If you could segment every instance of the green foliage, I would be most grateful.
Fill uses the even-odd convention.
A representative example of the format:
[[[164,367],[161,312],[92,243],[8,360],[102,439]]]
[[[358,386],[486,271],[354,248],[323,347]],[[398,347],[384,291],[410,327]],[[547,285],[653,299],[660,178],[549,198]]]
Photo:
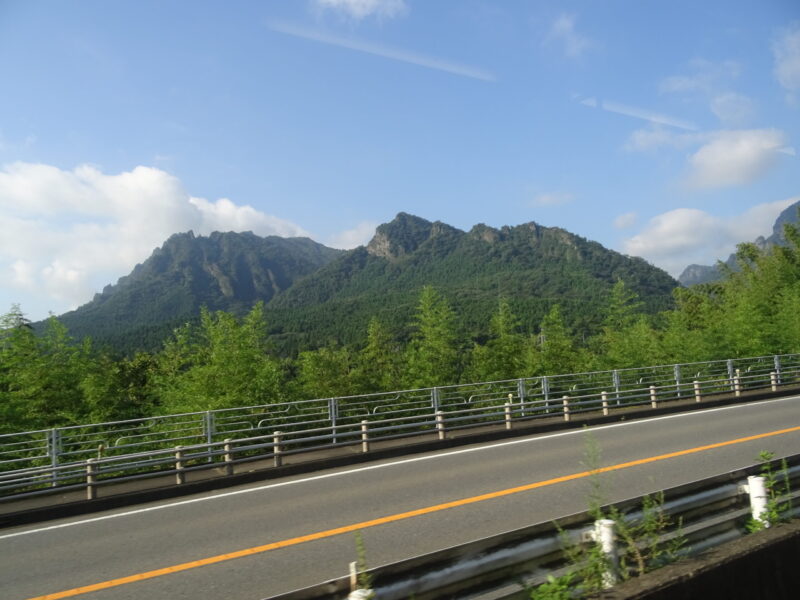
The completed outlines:
[[[774,453],[769,451],[760,451],[758,459],[761,463],[761,476],[764,477],[766,490],[768,495],[766,509],[757,519],[751,518],[747,524],[747,531],[752,532],[761,530],[771,525],[787,520],[792,508],[788,466],[785,459],[781,459],[781,467],[777,472],[773,466]]]
[[[576,574],[572,572],[568,572],[558,577],[548,575],[546,582],[534,587],[525,586],[531,600],[569,600],[574,597],[573,590],[575,584]]]
[[[525,338],[520,334],[521,325],[519,320],[512,311],[508,299],[500,298],[497,310],[491,319],[489,327],[490,337],[484,345],[475,344],[470,356],[469,363],[464,379],[471,381],[492,381],[503,380],[526,376],[525,351]]]
[[[297,380],[303,398],[327,398],[332,397],[354,395],[353,378],[350,353],[346,348],[334,347],[325,347],[317,350],[301,352],[298,358],[298,376]]]
[[[414,331],[406,352],[406,361],[405,386],[409,388],[418,388],[452,384],[458,382],[459,366],[459,344],[456,329],[455,314],[445,299],[430,286],[425,286],[420,294],[417,313],[414,319]]]
[[[393,339],[389,329],[378,319],[374,317],[370,320],[367,330],[367,339],[366,344],[356,357],[357,364],[353,378],[359,391],[363,393],[394,390],[401,387],[401,345]]]
[[[263,304],[258,303],[241,321],[231,314],[220,311],[213,313],[203,309],[199,327],[187,326],[178,329],[159,356],[157,376],[153,379],[161,401],[160,410],[164,413],[175,413],[271,403],[282,400],[282,372],[279,361],[268,354],[268,348]]]

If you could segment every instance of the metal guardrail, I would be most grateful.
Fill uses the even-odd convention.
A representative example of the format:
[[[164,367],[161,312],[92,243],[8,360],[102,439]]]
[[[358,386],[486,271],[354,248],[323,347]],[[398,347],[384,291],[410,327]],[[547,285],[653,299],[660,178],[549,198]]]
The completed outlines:
[[[437,435],[442,440],[447,432],[487,425],[502,425],[510,429],[513,423],[546,418],[570,419],[574,414],[644,405],[658,406],[671,401],[723,393],[739,394],[746,390],[772,388],[800,381],[800,354],[793,354],[516,379],[244,407],[0,435],[0,501],[83,488],[92,499],[105,484],[173,474],[177,483],[186,482],[186,473],[220,467],[224,475],[233,473],[237,464],[267,459],[279,466],[287,455],[339,446],[359,445],[365,453],[375,441],[395,440],[420,435]]]
[[[474,594],[491,592],[493,598],[525,598],[522,586],[513,584],[520,581],[532,586],[542,583],[549,574],[563,574],[568,566],[569,558],[564,544],[585,545],[594,544],[595,517],[587,511],[558,519],[556,523],[545,522],[376,568],[367,571],[374,597],[383,600],[414,598],[418,600],[470,597]],[[661,533],[660,541],[666,541],[680,535],[685,541],[683,555],[691,555],[745,535],[747,522],[752,519],[752,509],[747,487],[748,476],[761,474],[762,464],[664,490],[661,509],[669,518],[671,526]],[[353,575],[272,597],[267,600],[345,600],[353,590]],[[629,523],[641,519],[644,496],[613,504]],[[800,489],[800,454],[787,458],[789,490]],[[800,516],[800,491],[794,491],[780,500],[789,501],[790,507],[783,517]],[[772,462],[773,473],[781,470],[781,458]]]

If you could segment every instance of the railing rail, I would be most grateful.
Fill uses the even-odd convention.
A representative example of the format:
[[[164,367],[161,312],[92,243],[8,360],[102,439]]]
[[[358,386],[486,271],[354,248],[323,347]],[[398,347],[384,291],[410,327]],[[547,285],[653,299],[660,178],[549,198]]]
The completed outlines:
[[[569,420],[576,414],[602,410],[604,414],[626,407],[657,406],[677,400],[694,398],[697,402],[711,394],[735,394],[800,382],[800,354],[794,354],[547,376],[291,402],[82,425],[0,435],[0,500],[87,487],[89,497],[95,497],[99,488],[120,481],[224,467],[224,474],[232,474],[236,464],[266,459],[280,465],[284,456],[320,449],[360,444],[366,453],[371,443],[429,434],[444,438],[447,431],[502,424],[510,429],[513,423],[548,418]]]

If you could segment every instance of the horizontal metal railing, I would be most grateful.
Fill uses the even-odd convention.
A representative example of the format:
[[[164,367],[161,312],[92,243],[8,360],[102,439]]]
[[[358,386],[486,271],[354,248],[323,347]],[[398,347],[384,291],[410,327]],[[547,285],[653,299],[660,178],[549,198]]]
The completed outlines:
[[[418,600],[431,600],[443,597],[472,597],[479,592],[495,598],[524,598],[522,586],[511,582],[525,582],[528,586],[542,583],[547,575],[564,573],[569,567],[570,554],[564,550],[566,545],[578,546],[596,543],[594,537],[596,513],[587,511],[478,540],[372,569],[366,572],[374,597],[384,600],[398,600],[412,597]],[[658,533],[661,543],[679,537],[684,541],[681,555],[692,555],[747,534],[747,526],[754,518],[747,486],[749,476],[762,474],[763,464],[682,485],[658,493],[663,500],[659,510],[668,517],[669,525]],[[272,597],[267,600],[344,600],[354,591],[353,575]],[[781,475],[782,459],[771,462],[771,471],[777,474],[781,485],[788,484],[789,493],[780,497],[780,504],[786,508],[781,518],[800,516],[800,454],[785,459],[787,467],[786,478]],[[613,504],[626,522],[635,523],[641,521],[644,496]],[[600,512],[609,514],[608,506]]]
[[[676,400],[693,398],[698,401],[713,394],[735,394],[800,382],[800,355],[795,354],[547,376],[254,406],[0,435],[0,500],[86,487],[88,497],[95,497],[99,489],[109,484],[156,476],[174,475],[177,483],[184,481],[187,472],[219,468],[221,474],[233,474],[236,464],[269,459],[279,466],[287,455],[334,447],[360,444],[365,453],[372,443],[432,434],[442,439],[450,432],[481,426],[501,425],[511,429],[513,423],[546,418],[571,419],[573,415],[596,411],[608,412],[643,405],[657,406]]]

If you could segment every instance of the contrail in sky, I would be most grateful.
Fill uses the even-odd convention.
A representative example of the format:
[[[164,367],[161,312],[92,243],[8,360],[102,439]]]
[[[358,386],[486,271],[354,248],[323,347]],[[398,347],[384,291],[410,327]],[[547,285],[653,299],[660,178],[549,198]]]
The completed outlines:
[[[406,51],[401,49],[392,48],[376,44],[339,37],[285,23],[269,21],[266,26],[271,30],[288,35],[324,44],[336,46],[385,58],[445,72],[464,77],[490,82],[497,81],[493,74],[484,70]]]
[[[646,109],[639,108],[622,104],[616,102],[600,100],[596,98],[587,98],[579,101],[583,105],[604,110],[615,113],[659,124],[666,125],[690,131],[697,131],[698,127],[692,123],[681,119],[653,112]]]

